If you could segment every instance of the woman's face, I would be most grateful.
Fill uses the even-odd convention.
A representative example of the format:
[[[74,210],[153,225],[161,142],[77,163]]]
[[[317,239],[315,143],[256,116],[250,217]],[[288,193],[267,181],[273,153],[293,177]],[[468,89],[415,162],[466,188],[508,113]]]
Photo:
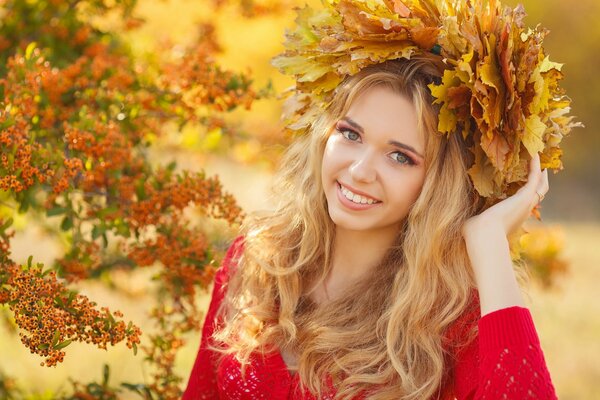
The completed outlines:
[[[359,96],[351,106],[346,115],[337,121],[327,141],[322,162],[322,181],[328,204],[329,214],[336,226],[351,230],[366,230],[397,229],[421,191],[425,177],[424,158],[424,141],[418,130],[418,121],[415,108],[409,99],[387,88],[379,86],[370,89]]]

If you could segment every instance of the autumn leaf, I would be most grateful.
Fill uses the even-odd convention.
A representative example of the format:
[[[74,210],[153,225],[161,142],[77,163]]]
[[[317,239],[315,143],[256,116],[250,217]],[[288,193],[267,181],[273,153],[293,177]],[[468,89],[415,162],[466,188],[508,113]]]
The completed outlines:
[[[411,11],[402,1],[396,0],[384,0],[385,4],[392,10],[399,15],[403,17],[408,17],[411,15]]]
[[[490,135],[486,134],[482,135],[481,142],[481,146],[484,151],[496,169],[501,171],[504,170],[506,157],[510,150],[510,147],[507,141],[502,135],[496,133],[491,135],[490,139]]]
[[[475,160],[472,166],[469,168],[468,173],[472,181],[475,188],[480,195],[486,197],[491,196],[493,192],[494,167],[485,156],[482,149],[476,146],[475,151]]]
[[[541,168],[544,169],[548,168],[558,170],[562,170],[563,168],[562,161],[559,159],[562,155],[562,149],[556,147],[548,148],[548,151],[541,154],[540,157]]]
[[[525,121],[525,128],[522,140],[523,143],[532,157],[537,153],[542,151],[544,148],[544,143],[542,138],[545,131],[547,127],[541,120],[538,115],[532,115]]]

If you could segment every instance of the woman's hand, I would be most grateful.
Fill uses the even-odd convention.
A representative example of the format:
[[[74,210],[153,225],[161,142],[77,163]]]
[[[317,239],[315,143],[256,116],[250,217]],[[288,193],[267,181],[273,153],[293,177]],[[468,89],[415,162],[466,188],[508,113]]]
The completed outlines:
[[[516,193],[494,205],[481,213],[468,219],[463,226],[462,233],[465,238],[470,235],[483,228],[489,229],[492,226],[496,226],[503,230],[505,236],[509,236],[517,230],[525,221],[530,215],[532,210],[540,200],[538,194],[543,197],[549,191],[548,173],[547,169],[541,170],[539,155],[536,153],[529,163],[529,172],[527,181],[525,185],[519,189]]]
[[[468,253],[474,273],[479,294],[482,316],[499,309],[514,306],[524,307],[525,303],[516,280],[511,260],[509,244],[507,237],[516,231],[530,215],[533,208],[540,200],[538,194],[543,197],[549,189],[547,170],[541,171],[539,155],[536,153],[529,164],[529,172],[526,184],[511,196],[503,200],[481,213],[468,219],[463,226],[462,233],[464,237]]]

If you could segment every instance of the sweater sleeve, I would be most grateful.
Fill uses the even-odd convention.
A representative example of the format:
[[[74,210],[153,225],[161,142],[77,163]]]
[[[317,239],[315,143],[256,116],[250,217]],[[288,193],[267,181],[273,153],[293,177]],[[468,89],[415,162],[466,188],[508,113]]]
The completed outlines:
[[[216,376],[216,367],[214,357],[217,355],[206,347],[209,342],[217,324],[216,314],[220,304],[225,294],[225,288],[230,272],[230,265],[235,262],[233,258],[242,246],[243,236],[238,236],[230,246],[224,258],[220,268],[216,272],[210,305],[205,317],[199,349],[188,382],[186,389],[183,394],[182,400],[219,399]]]
[[[457,353],[455,368],[455,392],[457,400],[492,399],[557,399],[556,395],[530,311],[525,307],[514,306],[491,312],[480,318],[478,322],[478,337]]]

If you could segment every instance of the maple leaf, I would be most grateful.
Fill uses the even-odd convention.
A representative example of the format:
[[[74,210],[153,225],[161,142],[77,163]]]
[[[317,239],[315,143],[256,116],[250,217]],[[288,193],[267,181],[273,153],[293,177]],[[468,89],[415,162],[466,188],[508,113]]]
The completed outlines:
[[[505,159],[511,148],[507,140],[501,134],[495,133],[490,134],[486,134],[482,135],[481,140],[481,146],[484,151],[489,158],[492,164],[497,169],[502,171],[505,166]]]
[[[552,147],[540,155],[541,168],[543,169],[548,168],[558,170],[563,170],[563,165],[561,159],[562,153],[562,149],[556,147]]]
[[[445,50],[454,55],[463,54],[467,52],[467,47],[468,43],[461,33],[459,29],[458,21],[456,16],[449,16],[443,19],[443,25],[438,42]]]
[[[494,178],[494,167],[485,155],[480,147],[475,147],[475,159],[473,165],[469,168],[468,173],[477,192],[482,196],[487,197],[491,196],[494,190],[493,182]]]
[[[432,95],[435,99],[433,104],[442,104],[438,118],[438,130],[443,133],[451,133],[456,129],[457,117],[455,113],[448,106],[447,98],[449,89],[455,87],[460,84],[460,80],[456,76],[456,72],[451,70],[445,70],[443,75],[441,84],[437,85],[434,83],[428,85]]]
[[[542,151],[544,148],[544,143],[542,138],[547,126],[544,124],[539,116],[534,114],[527,118],[525,122],[525,127],[522,139],[523,144],[527,149],[529,153],[532,157],[537,153]]]

